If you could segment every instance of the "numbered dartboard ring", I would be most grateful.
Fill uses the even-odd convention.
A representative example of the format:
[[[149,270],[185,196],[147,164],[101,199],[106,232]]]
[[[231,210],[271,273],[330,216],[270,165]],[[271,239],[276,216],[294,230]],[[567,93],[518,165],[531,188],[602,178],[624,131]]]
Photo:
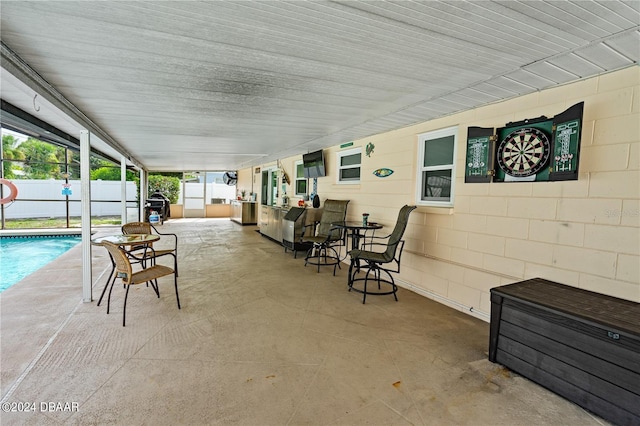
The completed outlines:
[[[527,177],[535,174],[545,167],[548,162],[550,155],[550,142],[548,136],[540,130],[535,128],[521,128],[510,133],[499,143],[497,159],[499,167],[506,173],[515,177]]]

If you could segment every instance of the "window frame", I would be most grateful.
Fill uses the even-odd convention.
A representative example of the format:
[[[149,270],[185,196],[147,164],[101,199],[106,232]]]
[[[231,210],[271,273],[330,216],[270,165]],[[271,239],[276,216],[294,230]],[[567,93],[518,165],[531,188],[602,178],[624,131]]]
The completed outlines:
[[[309,189],[308,179],[304,177],[304,167],[303,160],[297,160],[294,164],[295,175],[294,180],[294,196],[303,197],[308,195]],[[305,181],[305,192],[302,193],[298,192],[298,181]],[[298,174],[298,168],[302,165],[303,167],[303,173],[300,177]]]
[[[416,205],[420,206],[453,208],[455,195],[456,168],[456,164],[458,145],[458,135],[459,125],[418,134],[418,141],[417,171],[416,180]],[[424,192],[423,183],[423,173],[431,171],[443,171],[450,170],[451,174],[451,180],[449,200],[425,200],[421,197]],[[435,166],[424,166],[425,160],[425,149],[426,143],[430,140],[440,139],[448,136],[453,136],[453,146],[451,163],[437,165]]]
[[[356,185],[361,183],[362,171],[362,147],[358,147],[336,152],[336,183],[343,185]],[[357,180],[341,180],[341,171],[345,169],[355,169],[355,168],[359,169],[359,176]],[[348,156],[354,155],[356,154],[360,154],[360,162],[356,165],[342,166],[341,158]]]

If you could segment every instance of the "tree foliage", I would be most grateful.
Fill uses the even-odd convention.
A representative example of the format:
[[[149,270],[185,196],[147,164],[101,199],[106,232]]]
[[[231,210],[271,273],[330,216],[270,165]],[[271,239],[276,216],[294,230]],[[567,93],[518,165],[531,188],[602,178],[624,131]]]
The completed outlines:
[[[10,178],[41,179],[60,179],[67,170],[65,163],[65,148],[30,137],[26,141],[21,141],[13,136],[4,134],[2,138],[3,148],[3,159],[13,161],[3,161],[3,165],[5,177]],[[73,157],[72,155],[67,161],[71,162]]]
[[[71,178],[80,179],[79,166],[79,153],[67,149],[67,164],[65,164],[65,148],[32,138],[23,141],[5,133],[2,137],[3,149],[3,158],[10,161],[3,161],[4,175],[7,179],[23,178],[28,179],[60,179],[64,177],[64,173],[68,173]],[[120,167],[111,162],[92,155],[90,158],[91,180],[114,180],[119,181],[121,177]],[[126,181],[135,181],[137,177],[136,173],[128,170],[126,174]]]
[[[158,190],[169,199],[171,204],[176,204],[178,200],[180,189],[180,178],[173,176],[167,176],[159,174],[150,174],[148,178],[148,189],[150,194]]]
[[[11,135],[6,134],[2,136],[2,150],[4,159],[21,161],[25,159],[24,153],[18,149],[20,140]],[[3,161],[4,177],[8,179],[15,179],[17,175],[13,172],[18,168],[13,161]]]
[[[54,178],[58,179],[62,177],[63,169],[60,167],[64,165],[65,158],[64,153],[65,149],[33,138],[29,138],[20,144],[18,148],[24,153],[25,157],[24,170],[25,176],[31,179],[47,179]]]
[[[3,158],[11,161],[3,161],[4,175],[7,179],[23,178],[28,179],[61,179],[68,170],[75,178],[79,178],[78,163],[77,153],[68,151],[68,168],[65,162],[65,148],[29,137],[26,141],[21,141],[13,136],[6,134],[2,136]],[[181,173],[149,174],[149,195],[159,189],[173,204],[177,203],[180,190],[180,181]],[[90,156],[91,180],[112,180],[119,181],[121,177],[121,171],[120,167],[106,160]],[[126,170],[126,180],[135,182],[139,188],[139,179],[136,173]]]
[[[121,172],[120,168],[112,167],[101,167],[91,171],[91,180],[117,181],[121,180]],[[135,173],[127,169],[126,174],[126,181],[135,181],[137,177]]]

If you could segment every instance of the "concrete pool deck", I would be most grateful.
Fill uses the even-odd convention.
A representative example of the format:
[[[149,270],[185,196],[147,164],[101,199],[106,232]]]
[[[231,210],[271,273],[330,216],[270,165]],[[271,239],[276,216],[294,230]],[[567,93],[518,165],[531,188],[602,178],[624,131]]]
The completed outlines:
[[[159,300],[150,288],[137,286],[129,293],[126,327],[122,328],[123,287],[114,286],[110,315],[106,315],[106,304],[95,306],[110,267],[107,251],[93,246],[93,303],[82,303],[81,244],[0,294],[0,335],[1,387],[3,403],[15,404],[16,412],[0,412],[2,425],[43,424],[181,424],[298,425],[302,424],[381,425],[607,425],[605,421],[539,386],[487,360],[489,324],[402,288],[395,303],[392,297],[372,297],[362,306],[361,295],[347,292],[345,266],[333,276],[330,269],[317,271],[256,232],[256,226],[241,226],[226,219],[183,219],[166,221],[160,230],[179,234],[179,285],[182,310],[177,309],[171,277],[161,278]],[[96,235],[119,234],[119,227],[99,227]],[[18,403],[34,403],[35,412],[17,412]]]

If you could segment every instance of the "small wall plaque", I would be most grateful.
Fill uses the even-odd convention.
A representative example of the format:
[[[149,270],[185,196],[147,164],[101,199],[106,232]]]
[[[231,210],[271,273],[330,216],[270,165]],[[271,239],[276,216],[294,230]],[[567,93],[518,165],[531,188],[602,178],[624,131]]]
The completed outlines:
[[[378,177],[382,178],[387,177],[394,173],[394,171],[388,168],[381,168],[373,171],[373,174]]]

